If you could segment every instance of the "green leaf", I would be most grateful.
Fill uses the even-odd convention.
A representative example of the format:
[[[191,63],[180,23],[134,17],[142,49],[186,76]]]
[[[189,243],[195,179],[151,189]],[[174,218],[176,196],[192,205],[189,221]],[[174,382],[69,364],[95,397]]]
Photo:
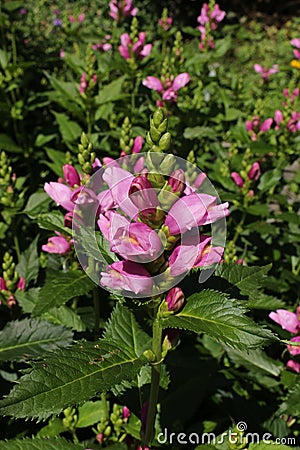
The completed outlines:
[[[274,310],[282,308],[284,309],[286,305],[285,305],[284,301],[277,299],[277,298],[270,295],[264,294],[258,291],[256,296],[251,296],[251,300],[247,301],[246,302],[246,307],[250,309],[269,310]]]
[[[249,350],[248,352],[230,349],[226,349],[229,357],[235,364],[243,366],[252,371],[256,371],[263,372],[276,377],[280,375],[281,372],[284,367],[282,363],[269,357],[260,349]]]
[[[125,80],[126,76],[121,76],[119,78],[104,86],[96,97],[95,101],[97,105],[102,105],[105,103],[116,101],[121,99],[124,95],[122,87]]]
[[[35,141],[34,145],[37,147],[42,147],[49,142],[55,138],[56,138],[57,135],[55,134],[43,135],[45,134],[38,134]]]
[[[269,450],[271,445],[272,450],[289,450],[294,448],[283,444],[275,444],[277,443],[269,439],[268,443],[266,442],[254,443],[256,444],[252,443],[249,446],[249,450]]]
[[[66,439],[58,437],[59,438],[49,438],[45,439],[41,438],[29,438],[19,439],[7,441],[0,441],[0,448],[4,450],[85,450],[87,447],[80,444],[75,444],[66,440]]]
[[[259,292],[258,290],[263,284],[267,274],[271,267],[271,264],[262,267],[256,266],[245,266],[238,264],[222,264],[217,267],[215,274],[220,277],[228,281],[229,285],[224,289],[222,291],[231,295],[235,295],[236,296],[238,292],[242,295],[246,295],[252,298],[256,299],[257,293]]]
[[[82,428],[90,426],[98,422],[100,422],[101,419],[105,417],[105,413],[102,401],[98,401],[92,402],[93,401],[88,401],[78,408],[78,421],[76,425],[76,428]]]
[[[135,378],[143,365],[147,364],[146,358],[138,356],[127,346],[119,342],[100,340],[96,343],[83,342],[66,349],[59,349],[46,357],[43,363],[35,363],[34,368],[31,372],[25,374],[7,396],[0,403],[0,414],[12,416],[16,418],[36,418],[43,420],[54,414],[58,414],[67,407],[79,404],[89,399],[98,393],[106,391],[118,384],[123,380]]]
[[[32,242],[26,250],[21,254],[19,262],[16,267],[16,270],[20,276],[24,277],[27,286],[31,281],[36,282],[39,272],[39,258],[37,250],[37,245],[39,236],[37,236]]]
[[[299,416],[300,414],[300,382],[298,382],[289,392],[284,403],[283,409],[287,412],[287,414],[294,416]]]
[[[282,172],[278,169],[274,169],[274,170],[266,172],[260,177],[260,181],[258,187],[258,189],[262,191],[262,192],[266,192],[268,191],[279,182],[280,178],[281,180]]]
[[[24,150],[19,146],[15,143],[11,137],[3,133],[0,133],[0,149],[3,150],[4,150],[10,153],[23,153]]]
[[[95,285],[89,277],[82,271],[76,270],[77,271],[59,272],[50,272],[47,277],[44,285],[39,292],[39,298],[37,303],[33,310],[33,315],[40,315],[47,311],[55,306],[60,306],[72,298],[83,295],[92,290]]]
[[[64,218],[63,214],[59,211],[53,211],[49,212],[36,215],[34,218],[39,226],[40,228],[49,230],[53,231],[57,231],[65,235],[69,235],[72,236],[72,231],[71,229],[64,226]]]
[[[8,64],[9,60],[9,54],[5,51],[1,49],[0,50],[0,66],[1,66],[3,70],[5,70]]]
[[[24,359],[24,355],[31,357],[41,356],[46,352],[51,351],[59,347],[66,346],[71,343],[73,335],[71,331],[66,329],[62,326],[54,325],[42,320],[26,318],[22,320],[9,322],[0,333],[0,361],[16,360],[20,360]]]
[[[54,114],[59,127],[60,132],[64,141],[64,142],[69,143],[78,140],[82,132],[82,128],[78,125],[78,123],[71,120],[70,120],[66,114],[62,113],[54,112],[53,110],[53,114]]]
[[[121,340],[123,342],[131,348],[134,349],[135,353],[139,356],[147,349],[151,348],[151,339],[149,335],[141,329],[135,318],[133,313],[129,309],[123,305],[118,302],[112,313],[104,333],[104,337],[107,339]]]
[[[162,320],[162,324],[163,328],[175,328],[186,329],[198,333],[206,333],[216,340],[233,348],[244,350],[258,347],[275,338],[272,336],[271,332],[258,325],[245,315],[245,309],[236,301],[228,297],[226,294],[211,290],[205,290],[198,293],[194,294],[188,298],[185,306],[181,312],[175,315],[171,315],[167,318]]]
[[[37,214],[48,211],[49,205],[52,200],[51,199],[45,192],[37,192],[32,194],[29,198],[27,203],[23,211],[22,212],[27,214],[30,218],[34,218]]]
[[[63,325],[68,328],[81,332],[86,330],[86,325],[78,315],[70,308],[64,305],[63,306],[51,308],[46,312],[41,315],[41,318],[49,322],[53,323],[57,325]],[[23,309],[24,313],[29,313],[31,314],[34,308],[37,304],[39,300],[39,292],[41,288],[33,288],[26,291],[20,291],[20,290],[15,293],[16,298],[20,307]]]

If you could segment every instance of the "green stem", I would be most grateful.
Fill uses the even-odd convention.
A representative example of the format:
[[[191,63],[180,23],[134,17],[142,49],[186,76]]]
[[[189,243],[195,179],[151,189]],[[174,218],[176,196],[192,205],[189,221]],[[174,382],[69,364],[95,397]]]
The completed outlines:
[[[109,412],[107,404],[106,394],[107,393],[103,392],[101,394],[101,401],[103,409],[104,419],[108,420],[109,418]]]
[[[157,410],[157,404],[158,400],[160,379],[162,360],[162,329],[156,316],[153,323],[153,328],[152,349],[155,356],[155,361],[152,365],[151,380],[151,384],[149,402],[147,418],[146,428],[145,433],[143,437],[142,446],[150,446],[155,434],[155,422]]]

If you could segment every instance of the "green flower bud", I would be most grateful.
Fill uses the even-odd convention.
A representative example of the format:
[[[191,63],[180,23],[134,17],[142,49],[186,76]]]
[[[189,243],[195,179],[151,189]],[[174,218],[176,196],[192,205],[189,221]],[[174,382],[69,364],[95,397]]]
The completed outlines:
[[[168,125],[168,121],[166,117],[163,121],[157,128],[161,133],[165,133],[167,130]]]
[[[174,168],[176,163],[176,159],[174,155],[173,154],[169,154],[167,155],[166,155],[162,162],[160,164],[159,168],[164,174],[168,175],[172,172]],[[163,136],[167,136],[165,135],[170,133],[167,133]]]
[[[171,134],[168,132],[166,132],[161,138],[159,141],[158,145],[161,150],[161,151],[165,151],[169,149],[171,141]]]
[[[160,108],[159,108],[154,112],[153,117],[153,122],[155,127],[158,128],[160,124],[164,121],[165,117],[165,115],[162,109]]]
[[[152,127],[150,129],[150,135],[153,142],[156,143],[160,140],[161,136],[161,132],[159,132],[156,128]]]

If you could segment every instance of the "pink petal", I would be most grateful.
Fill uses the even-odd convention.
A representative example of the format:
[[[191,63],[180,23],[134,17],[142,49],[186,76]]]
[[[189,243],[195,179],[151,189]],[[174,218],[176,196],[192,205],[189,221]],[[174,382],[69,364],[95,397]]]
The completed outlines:
[[[295,38],[291,40],[290,43],[291,45],[295,47],[300,48],[300,38]]]
[[[53,182],[49,182],[51,183],[45,183],[44,188],[45,192],[59,205],[61,206],[68,211],[71,212],[74,210],[75,205],[71,200],[71,199],[73,195],[73,191],[67,186],[61,183]]]
[[[288,331],[292,333],[297,333],[299,328],[299,322],[298,318],[296,314],[286,310],[282,309],[279,309],[275,312],[271,312],[269,315],[270,318],[281,326],[283,329]]]
[[[267,131],[271,128],[273,121],[273,119],[271,118],[269,118],[265,120],[260,127],[260,131],[262,132],[266,132]]]
[[[254,64],[254,68],[255,72],[260,73],[262,73],[264,71],[263,67],[259,64]]]
[[[145,80],[142,81],[142,84],[150,89],[153,89],[159,92],[163,91],[163,86],[161,82],[158,78],[152,76],[148,76]]]
[[[182,73],[175,77],[175,78],[172,84],[172,88],[176,91],[177,91],[182,88],[187,84],[189,83],[190,79],[190,77],[188,73]]]

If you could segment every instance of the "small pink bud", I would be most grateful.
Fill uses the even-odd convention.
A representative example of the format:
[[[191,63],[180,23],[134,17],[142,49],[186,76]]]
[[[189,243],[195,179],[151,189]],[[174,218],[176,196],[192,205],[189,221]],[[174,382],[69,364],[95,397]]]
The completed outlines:
[[[185,298],[183,291],[178,287],[173,287],[168,293],[166,297],[166,301],[168,305],[168,309],[169,311],[178,312],[184,304]]]
[[[0,277],[0,291],[4,290],[8,290],[7,289],[6,283],[3,277]]]
[[[20,277],[19,282],[18,280],[17,288],[23,291],[25,290],[26,284],[24,277]]]
[[[96,435],[96,439],[100,444],[103,443],[104,439],[104,433],[99,433]]]
[[[8,308],[12,308],[16,306],[17,303],[15,298],[13,294],[11,294],[7,300],[7,304]]]
[[[271,128],[273,121],[273,119],[271,118],[269,118],[265,120],[262,124],[260,128],[261,133],[262,132],[265,132],[269,130]]]
[[[231,175],[231,177],[235,184],[239,187],[243,187],[244,183],[244,182],[241,176],[236,172],[232,172]]]
[[[170,186],[173,193],[179,194],[183,192],[185,188],[185,174],[183,170],[181,169],[177,169],[171,173],[170,177],[168,181],[168,186]]]
[[[64,177],[67,183],[72,187],[73,187],[76,185],[80,186],[80,178],[76,168],[71,165],[67,164],[66,164],[64,165],[63,166],[63,171]]]
[[[254,162],[250,169],[248,173],[248,178],[251,180],[258,180],[258,179],[260,176],[261,175],[260,166],[258,162]]]
[[[123,420],[125,420],[129,418],[131,413],[129,408],[125,406],[124,405],[122,412],[122,416]]]

